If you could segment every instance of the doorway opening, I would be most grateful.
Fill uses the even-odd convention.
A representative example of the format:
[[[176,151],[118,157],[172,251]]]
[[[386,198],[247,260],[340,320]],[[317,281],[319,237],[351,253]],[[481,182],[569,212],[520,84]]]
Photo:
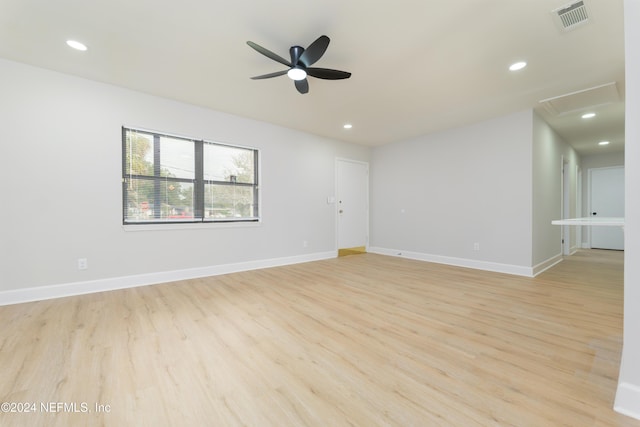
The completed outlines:
[[[369,167],[368,163],[344,159],[336,159],[336,186],[337,204],[336,208],[337,222],[337,242],[338,256],[352,255],[365,253],[368,244],[369,226]]]

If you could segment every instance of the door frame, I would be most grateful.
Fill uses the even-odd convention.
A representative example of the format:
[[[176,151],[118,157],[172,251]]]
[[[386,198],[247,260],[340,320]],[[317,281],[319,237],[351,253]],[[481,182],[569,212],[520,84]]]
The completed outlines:
[[[334,178],[335,186],[334,208],[335,228],[335,251],[337,256],[339,248],[339,207],[338,200],[340,193],[340,184],[338,175],[338,171],[340,162],[360,164],[366,167],[367,173],[366,187],[365,191],[366,199],[366,205],[367,207],[365,217],[366,232],[365,241],[365,248],[367,252],[369,250],[370,232],[369,223],[370,211],[369,213],[370,201],[370,167],[369,162],[340,157],[336,157],[334,169],[335,179]]]
[[[570,203],[571,201],[570,196],[571,192],[570,190],[571,182],[569,162],[562,155],[561,175],[562,179],[561,204],[561,218],[566,219],[570,218]],[[567,226],[560,227],[562,231],[561,246],[561,254],[567,256],[571,255],[571,227]]]
[[[565,219],[573,217],[581,217],[582,207],[581,208],[582,198],[582,171],[579,165],[573,165],[565,155],[561,155],[560,168],[560,218]],[[573,255],[581,245],[582,236],[581,227],[561,226],[561,255],[566,256]]]
[[[583,206],[583,174],[581,166],[576,166],[576,217],[584,217],[582,210]],[[579,227],[575,227],[576,239],[576,248],[586,248],[583,244],[583,228],[587,227],[577,226]]]

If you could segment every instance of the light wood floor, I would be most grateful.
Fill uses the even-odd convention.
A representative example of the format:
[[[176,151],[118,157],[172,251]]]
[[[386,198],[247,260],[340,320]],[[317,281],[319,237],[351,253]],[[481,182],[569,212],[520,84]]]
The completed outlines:
[[[531,279],[368,254],[284,267],[119,291],[10,306],[0,307],[0,401],[37,404],[36,413],[0,413],[0,426],[366,426],[640,426],[640,422],[612,411],[621,349],[623,265],[621,252],[582,251],[535,279]],[[43,404],[62,412],[44,413]]]

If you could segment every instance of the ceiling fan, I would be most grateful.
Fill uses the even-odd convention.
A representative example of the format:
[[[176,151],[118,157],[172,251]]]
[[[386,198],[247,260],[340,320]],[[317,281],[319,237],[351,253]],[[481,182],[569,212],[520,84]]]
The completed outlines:
[[[318,61],[325,52],[329,44],[330,40],[326,35],[322,35],[312,43],[306,50],[300,46],[291,46],[290,51],[291,62],[265,48],[247,40],[248,45],[265,56],[288,67],[290,69],[252,77],[250,78],[255,80],[271,78],[287,74],[294,82],[295,86],[299,93],[304,94],[309,91],[309,85],[307,80],[307,76],[330,80],[348,79],[352,74],[344,71],[322,68],[311,67],[311,65]]]

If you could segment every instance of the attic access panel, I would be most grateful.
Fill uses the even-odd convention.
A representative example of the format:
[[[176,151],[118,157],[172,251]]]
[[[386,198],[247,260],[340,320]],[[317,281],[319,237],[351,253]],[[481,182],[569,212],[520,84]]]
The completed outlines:
[[[587,108],[591,108],[602,105],[619,102],[620,98],[617,88],[616,82],[612,82],[602,85],[542,100],[538,102],[552,115],[561,115]]]

